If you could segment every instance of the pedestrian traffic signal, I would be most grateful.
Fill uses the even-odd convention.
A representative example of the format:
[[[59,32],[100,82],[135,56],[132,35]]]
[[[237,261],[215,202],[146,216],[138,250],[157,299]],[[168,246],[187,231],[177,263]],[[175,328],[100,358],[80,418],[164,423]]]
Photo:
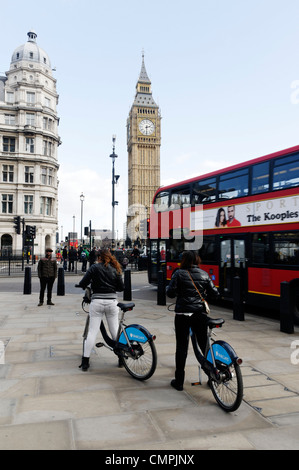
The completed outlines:
[[[14,227],[17,234],[20,234],[21,232],[21,218],[20,216],[16,216],[15,218],[14,216]]]

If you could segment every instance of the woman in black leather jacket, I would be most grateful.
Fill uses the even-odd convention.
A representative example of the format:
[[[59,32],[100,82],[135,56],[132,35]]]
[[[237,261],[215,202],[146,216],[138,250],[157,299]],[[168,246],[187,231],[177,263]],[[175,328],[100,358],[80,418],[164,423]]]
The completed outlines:
[[[99,330],[103,316],[105,315],[112,338],[115,339],[118,331],[118,315],[119,309],[117,306],[117,292],[124,291],[124,286],[122,278],[122,269],[116,258],[112,255],[108,249],[103,249],[98,254],[98,263],[92,264],[78,285],[84,289],[91,283],[92,294],[89,312],[90,321],[88,334],[84,346],[84,353],[82,359],[81,367],[84,372],[89,369],[89,359],[91,351],[94,346],[97,334]]]
[[[178,390],[183,390],[183,386],[185,375],[185,365],[187,356],[189,339],[189,330],[191,326],[197,338],[198,345],[204,355],[207,338],[207,316],[201,296],[204,298],[211,296],[215,298],[219,297],[219,292],[206,272],[199,268],[200,258],[194,251],[185,251],[182,256],[181,268],[175,271],[169,284],[166,291],[169,298],[177,297],[175,308],[175,321],[176,349],[175,362],[176,366],[175,379],[171,381],[171,385]],[[206,374],[211,371],[209,363],[204,359],[201,365]],[[197,292],[197,288],[201,295]]]

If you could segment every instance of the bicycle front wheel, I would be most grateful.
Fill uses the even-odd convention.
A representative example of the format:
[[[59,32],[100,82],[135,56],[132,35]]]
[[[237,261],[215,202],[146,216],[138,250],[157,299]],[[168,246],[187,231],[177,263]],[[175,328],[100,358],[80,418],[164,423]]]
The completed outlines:
[[[147,342],[141,343],[137,341],[131,342],[131,344],[135,354],[133,355],[126,354],[120,357],[125,368],[130,375],[134,378],[138,380],[147,380],[152,376],[155,371],[157,363],[157,354],[155,346],[153,340],[148,340]]]
[[[243,395],[243,383],[241,371],[239,364],[233,362],[230,366],[224,365],[219,365],[216,360],[216,365],[220,373],[220,381],[215,381],[211,378],[209,381],[210,386],[215,399],[222,409],[229,412],[232,412],[238,409],[242,401]]]

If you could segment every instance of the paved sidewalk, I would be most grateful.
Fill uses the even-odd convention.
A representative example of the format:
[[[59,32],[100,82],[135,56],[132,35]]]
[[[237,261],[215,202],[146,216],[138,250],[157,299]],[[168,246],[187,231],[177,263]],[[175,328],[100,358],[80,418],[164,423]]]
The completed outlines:
[[[174,362],[175,342],[173,326],[173,313],[151,301],[137,299],[134,311],[127,314],[127,323],[141,323],[157,336],[158,365],[155,374],[146,382],[139,382],[130,377],[126,371],[117,367],[117,357],[105,348],[98,349],[91,355],[91,368],[85,374],[79,369],[82,347],[82,335],[85,319],[81,306],[82,291],[77,294],[54,297],[55,306],[37,307],[38,295],[8,294],[0,293],[1,310],[0,319],[0,339],[5,345],[5,361],[0,367],[0,449],[82,450],[86,449],[180,451],[200,449],[299,449],[299,364],[293,364],[299,356],[291,347],[293,341],[299,343],[299,327],[292,336],[280,332],[280,322],[246,314],[244,323],[233,320],[231,311],[212,306],[212,316],[225,318],[226,323],[217,336],[231,343],[243,359],[244,401],[235,413],[225,413],[216,403],[206,383],[201,386],[190,386],[197,378],[197,366],[191,350],[188,356],[184,392],[177,392],[169,384],[174,375]]]

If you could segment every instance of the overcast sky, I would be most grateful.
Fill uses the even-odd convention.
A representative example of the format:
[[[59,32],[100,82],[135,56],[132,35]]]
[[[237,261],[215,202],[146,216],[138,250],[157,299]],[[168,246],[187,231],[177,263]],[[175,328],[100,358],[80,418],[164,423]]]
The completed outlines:
[[[58,148],[59,172],[59,232],[64,237],[74,228],[80,234],[80,193],[84,193],[83,226],[87,226],[91,219],[93,228],[111,228],[112,212],[111,202],[112,134],[116,134],[116,173],[120,175],[116,190],[116,228],[121,238],[127,211],[127,170],[126,121],[133,102],[144,49],[146,69],[152,83],[153,98],[160,107],[162,116],[161,185],[168,184],[299,144],[299,0],[213,0],[152,0],[145,2],[134,0],[84,0],[26,0],[1,1],[1,28],[0,73],[8,71],[13,51],[27,40],[27,32],[32,28],[37,34],[37,44],[48,53],[59,93],[58,115],[60,119],[59,134],[63,144]]]

